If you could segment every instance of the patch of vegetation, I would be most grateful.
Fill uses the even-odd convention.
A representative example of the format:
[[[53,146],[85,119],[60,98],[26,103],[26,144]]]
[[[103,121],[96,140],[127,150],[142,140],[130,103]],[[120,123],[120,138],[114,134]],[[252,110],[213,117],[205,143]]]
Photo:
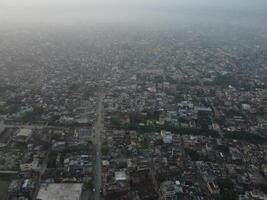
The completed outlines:
[[[265,137],[261,137],[261,136],[246,132],[227,132],[225,135],[226,138],[231,139],[242,140],[257,144],[265,143],[267,140],[267,138]]]

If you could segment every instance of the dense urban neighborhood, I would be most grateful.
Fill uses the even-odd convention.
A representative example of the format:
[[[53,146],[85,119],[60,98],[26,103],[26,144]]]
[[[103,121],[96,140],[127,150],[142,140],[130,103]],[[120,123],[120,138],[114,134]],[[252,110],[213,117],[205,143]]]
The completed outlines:
[[[126,34],[98,32],[93,38],[80,34],[73,39],[70,35],[40,35],[27,40],[27,32],[12,40],[1,40],[0,51],[0,182],[1,189],[0,196],[6,200],[172,200],[267,200],[267,45],[266,34],[255,38],[247,34],[231,35],[231,32],[216,36],[192,29],[182,32],[170,32],[166,33],[148,32],[142,33],[130,31]],[[1,33],[1,38],[12,37]]]

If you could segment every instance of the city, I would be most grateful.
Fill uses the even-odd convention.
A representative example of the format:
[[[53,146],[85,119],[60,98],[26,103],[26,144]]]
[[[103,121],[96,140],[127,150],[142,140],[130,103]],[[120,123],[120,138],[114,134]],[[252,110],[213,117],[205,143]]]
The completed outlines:
[[[234,23],[221,28],[210,23],[182,25],[166,29],[145,25],[141,28],[123,25],[111,29],[107,24],[77,28],[70,26],[64,30],[56,26],[46,29],[18,29],[10,34],[0,31],[0,200],[246,200],[267,200],[267,26],[263,25],[257,28],[238,26]]]

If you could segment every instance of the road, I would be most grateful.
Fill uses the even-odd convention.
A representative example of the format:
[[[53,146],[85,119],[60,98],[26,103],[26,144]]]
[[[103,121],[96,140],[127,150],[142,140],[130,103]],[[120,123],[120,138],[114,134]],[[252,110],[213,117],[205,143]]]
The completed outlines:
[[[62,129],[67,127],[71,127],[71,125],[67,126],[66,125],[64,126],[59,126],[43,125],[29,125],[25,124],[17,125],[3,124],[1,125],[0,123],[0,127],[1,126],[4,128],[17,128],[21,129],[19,128],[34,129],[42,129],[46,128],[51,129]]]
[[[156,175],[155,166],[153,162],[154,162],[152,159],[151,163],[152,165],[151,166],[151,170],[150,171],[154,187],[154,188],[158,195],[158,197],[160,197],[159,186],[158,185],[158,181],[156,179]]]
[[[97,109],[97,119],[94,128],[94,139],[96,147],[96,152],[95,171],[95,200],[100,200],[101,198],[100,192],[101,190],[101,186],[102,168],[101,164],[102,162],[102,153],[101,148],[102,150],[102,144],[101,133],[102,133],[104,128],[103,119],[103,104],[104,94],[100,94]]]

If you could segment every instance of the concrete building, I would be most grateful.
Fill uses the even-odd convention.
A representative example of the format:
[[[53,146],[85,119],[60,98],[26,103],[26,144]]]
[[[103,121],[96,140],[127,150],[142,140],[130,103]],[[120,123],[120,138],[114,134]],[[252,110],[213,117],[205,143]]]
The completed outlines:
[[[78,183],[52,183],[48,184],[43,184],[40,189],[37,196],[37,200],[80,200],[80,199],[82,192],[82,184]]]
[[[172,142],[172,133],[168,131],[161,131],[161,135],[164,143],[167,144],[173,143]]]
[[[29,141],[29,140],[32,135],[32,130],[30,129],[26,129],[27,128],[23,129],[20,129],[17,134],[16,136],[16,140],[17,142],[21,142],[25,143]]]
[[[160,196],[161,194],[160,199],[163,200],[177,200],[177,189],[176,184],[172,181],[166,181],[162,183],[161,182],[160,189]]]

